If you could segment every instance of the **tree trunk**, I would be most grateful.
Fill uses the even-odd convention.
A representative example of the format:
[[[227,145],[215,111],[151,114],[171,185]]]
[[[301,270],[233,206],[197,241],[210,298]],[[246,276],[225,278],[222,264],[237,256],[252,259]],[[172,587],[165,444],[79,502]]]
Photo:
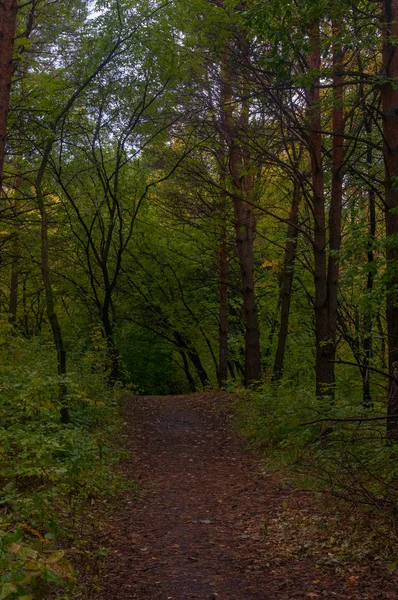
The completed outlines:
[[[333,57],[334,76],[333,81],[333,97],[332,186],[328,225],[329,233],[329,241],[327,237],[322,146],[322,133],[320,83],[321,55],[319,21],[311,26],[311,51],[308,62],[309,69],[315,74],[308,96],[308,112],[310,123],[309,144],[312,178],[312,204],[314,224],[314,260],[316,355],[316,395],[334,398],[335,376],[334,363],[336,347],[338,291],[339,271],[339,253],[341,245],[341,224],[343,185],[344,146],[343,91],[343,55],[339,39],[339,24],[333,23],[334,40]],[[329,243],[329,255],[327,259],[327,243]]]
[[[15,221],[12,244],[12,253],[10,291],[9,314],[9,322],[15,329],[17,315],[18,301],[19,274],[20,252],[20,224],[18,220],[19,200],[17,197],[12,207],[13,213],[13,218]],[[21,185],[22,179],[20,175],[17,175],[14,186],[17,193]]]
[[[298,233],[298,228],[299,208],[301,196],[301,188],[299,180],[295,179],[294,184],[292,204],[289,219],[287,231],[287,238],[283,269],[280,279],[280,324],[277,348],[274,363],[272,381],[278,383],[282,380],[283,373],[285,352],[288,332],[291,298],[293,279],[294,274],[293,269],[296,256],[296,252]]]
[[[343,109],[344,99],[344,78],[342,74],[344,66],[344,54],[341,48],[340,35],[340,23],[334,21],[333,26],[334,39],[333,50],[333,102],[332,125],[333,136],[332,145],[332,180],[331,199],[329,213],[329,248],[327,282],[328,342],[324,349],[330,365],[330,374],[328,395],[334,396],[334,364],[336,349],[338,301],[339,269],[341,242],[341,232],[343,193],[344,159],[345,155],[344,132],[344,113]]]
[[[217,373],[218,384],[221,388],[227,383],[228,375],[228,344],[229,324],[228,301],[228,274],[227,227],[226,223],[227,215],[227,197],[225,192],[226,182],[225,170],[226,170],[224,151],[220,155],[220,195],[220,212],[221,220],[220,227],[221,231],[219,253],[219,276],[220,280],[219,289],[219,357]],[[223,135],[220,143],[224,146],[225,142]]]
[[[203,388],[207,387],[209,385],[210,381],[206,371],[204,368],[199,355],[194,347],[186,341],[183,337],[178,331],[174,331],[173,335],[179,348],[183,349],[186,353],[196,370],[200,380]]]
[[[227,364],[230,375],[233,380],[237,379],[236,378],[235,367],[234,361],[230,360],[228,360]]]
[[[55,308],[55,303],[52,285],[49,258],[48,217],[42,185],[45,168],[48,161],[52,146],[52,142],[48,142],[43,157],[41,165],[38,172],[35,184],[37,200],[41,217],[41,268],[46,300],[46,304],[47,316],[49,320],[52,331],[54,344],[57,352],[58,374],[60,379],[59,386],[59,395],[61,422],[65,424],[69,423],[69,410],[67,404],[67,387],[65,381],[67,371],[66,366],[66,353],[64,347],[62,334]]]
[[[119,366],[120,360],[119,353],[115,345],[114,332],[114,328],[110,316],[110,304],[109,300],[105,298],[103,308],[102,306],[101,318],[103,326],[106,343],[107,365],[107,379],[110,387],[114,387],[119,375]]]
[[[19,276],[20,248],[19,231],[17,230],[13,233],[12,254],[11,274],[10,287],[9,316],[9,322],[15,329],[17,317],[18,297]]]
[[[309,69],[315,73],[310,91],[308,93],[308,113],[310,124],[309,141],[312,181],[312,204],[314,224],[314,241],[313,239],[315,297],[314,301],[315,317],[316,361],[316,396],[330,396],[334,385],[334,364],[330,362],[331,342],[329,338],[328,321],[328,311],[326,239],[326,228],[324,182],[322,158],[321,114],[320,103],[320,70],[321,64],[319,23],[314,23],[311,28],[311,37],[312,47],[308,62]]]
[[[225,124],[225,114],[227,103],[231,101],[231,90],[228,84],[226,69],[228,58],[224,53],[222,63],[223,71],[220,89],[220,121],[216,122],[219,129],[219,139],[220,149],[218,153],[219,171],[220,205],[219,209],[220,225],[219,266],[219,354],[217,377],[219,388],[224,387],[228,379],[228,346],[229,324],[228,297],[228,259],[227,242],[228,238],[227,217],[227,187],[228,177],[227,173],[228,163],[228,141],[226,137]]]
[[[228,56],[226,54],[223,58],[223,70],[222,83],[225,102],[222,113],[223,126],[228,146],[229,169],[232,177],[236,240],[237,246],[237,252],[240,264],[245,326],[245,364],[244,385],[250,385],[261,380],[261,366],[260,335],[255,294],[254,277],[254,240],[255,234],[254,195],[253,167],[248,149],[237,139],[238,131],[246,133],[248,128],[248,106],[246,100],[240,110],[239,122],[234,118],[232,102],[232,74]]]
[[[398,264],[398,246],[395,238],[398,233],[398,101],[398,89],[396,85],[398,74],[398,48],[396,40],[398,39],[398,0],[383,0],[383,73],[385,80],[381,88],[383,121],[385,177],[385,220],[387,241],[386,254],[388,271],[387,292],[387,305],[386,309],[389,359],[389,372],[391,376],[396,378],[398,374],[398,314],[397,310]],[[398,415],[398,387],[396,379],[390,379],[387,415]],[[387,427],[389,436],[398,438],[398,420],[393,418],[387,420]]]
[[[242,168],[236,163],[237,147],[231,151],[231,172],[235,173],[234,183],[239,185],[239,192],[243,197],[235,197],[234,202],[235,226],[238,258],[240,263],[245,326],[245,369],[244,384],[249,385],[261,380],[261,367],[260,336],[255,295],[254,276],[254,233],[255,221],[252,203],[246,201],[253,189],[252,177],[248,174],[241,176],[237,174]]]
[[[192,393],[196,392],[196,386],[193,378],[189,368],[189,364],[184,350],[180,350],[180,354],[182,358],[183,362],[184,371],[187,378],[190,390]]]
[[[0,3],[0,194],[2,189],[6,139],[7,129],[7,121],[10,104],[10,94],[13,70],[14,41],[15,37],[17,16],[17,0],[2,0]]]
[[[373,247],[376,237],[376,212],[375,193],[373,189],[369,187],[368,194],[368,210],[369,238],[367,244],[367,252],[368,270],[366,288],[366,292],[369,297],[369,305],[365,307],[364,330],[364,338],[363,345],[364,349],[363,388],[363,403],[364,407],[370,407],[372,403],[370,384],[370,370],[369,368],[372,355],[372,329],[374,316],[371,304],[371,296],[374,286],[374,279],[375,275],[374,268],[374,256]],[[369,145],[367,149],[367,163],[368,173],[372,173],[373,161],[373,147]],[[366,130],[370,138],[372,130],[372,120],[369,118],[366,124]]]
[[[227,235],[226,228],[223,227],[221,243],[219,254],[219,267],[220,275],[219,298],[219,348],[218,383],[219,387],[223,387],[227,383],[228,373],[228,329],[229,325],[228,304],[228,266],[227,243]]]
[[[67,404],[67,389],[65,381],[66,373],[66,353],[64,348],[62,334],[57,315],[55,309],[55,305],[53,292],[49,265],[48,244],[48,215],[42,200],[43,209],[40,207],[41,219],[41,238],[42,244],[41,265],[43,280],[45,290],[47,314],[52,330],[54,343],[56,348],[58,361],[58,374],[60,378],[59,387],[59,398],[60,404],[61,422],[65,424],[69,423],[69,412]]]

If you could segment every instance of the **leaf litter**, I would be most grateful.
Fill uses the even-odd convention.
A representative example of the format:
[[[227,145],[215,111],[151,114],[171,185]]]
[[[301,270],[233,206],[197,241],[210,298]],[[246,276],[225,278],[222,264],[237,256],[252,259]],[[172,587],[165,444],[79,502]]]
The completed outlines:
[[[313,493],[291,488],[278,473],[264,472],[264,459],[258,452],[248,451],[239,437],[231,432],[228,394],[204,393],[184,396],[154,397],[131,397],[126,402],[126,432],[124,438],[132,457],[122,465],[125,476],[140,486],[140,493],[119,499],[103,528],[100,544],[110,547],[102,569],[102,594],[97,593],[95,600],[209,600],[297,600],[305,598],[347,600],[398,600],[398,576],[390,564],[394,562],[365,535],[354,514],[342,515],[339,504],[326,507],[324,502]]]

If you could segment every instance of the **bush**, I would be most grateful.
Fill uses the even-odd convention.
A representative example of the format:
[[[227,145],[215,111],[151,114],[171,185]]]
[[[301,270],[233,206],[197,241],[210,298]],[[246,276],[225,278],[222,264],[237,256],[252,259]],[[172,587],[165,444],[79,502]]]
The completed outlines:
[[[59,416],[58,389],[59,380],[56,374],[55,354],[52,345],[42,338],[26,339],[8,334],[4,326],[0,349],[0,488],[2,493],[0,505],[0,600],[53,597],[63,587],[72,587],[75,578],[70,560],[73,553],[70,547],[79,545],[78,539],[90,531],[94,514],[93,505],[115,492],[119,483],[108,467],[118,458],[118,453],[110,445],[110,437],[119,424],[115,393],[104,386],[104,371],[99,350],[86,349],[74,354],[67,381],[71,424],[61,425]]]
[[[265,385],[261,391],[240,392],[236,406],[237,424],[250,444],[260,445],[266,452],[268,464],[275,468],[286,467],[305,485],[340,498],[356,507],[363,507],[376,513],[396,531],[398,524],[398,444],[388,439],[386,433],[386,421],[382,416],[386,411],[385,402],[376,400],[372,407],[364,408],[360,399],[344,393],[343,386],[333,403],[328,398],[319,400],[305,388],[296,388],[286,381],[281,386]],[[347,383],[352,389],[352,381]]]

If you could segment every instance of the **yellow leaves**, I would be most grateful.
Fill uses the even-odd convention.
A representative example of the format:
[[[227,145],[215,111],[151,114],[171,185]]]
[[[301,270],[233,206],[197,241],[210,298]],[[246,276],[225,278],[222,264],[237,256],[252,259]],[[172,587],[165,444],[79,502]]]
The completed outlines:
[[[60,561],[65,555],[65,551],[63,550],[58,550],[50,555],[47,560],[50,564],[54,564]]]
[[[106,349],[106,340],[105,340],[100,328],[96,328],[93,332],[92,337],[92,345],[94,350],[97,351],[105,351]]]
[[[40,564],[38,561],[34,561],[32,560],[24,563],[24,569],[28,571],[36,571],[40,572]]]
[[[21,528],[22,529],[28,532],[38,538],[41,543],[49,543],[49,540],[45,538],[35,529],[24,523],[20,526]]]
[[[14,543],[10,543],[7,548],[9,552],[18,556],[23,559],[37,559],[38,556],[38,552],[28,546],[24,544]]]
[[[279,267],[280,263],[280,261],[276,259],[271,260],[265,259],[262,264],[261,267],[263,269],[275,269]]]
[[[102,401],[98,400],[94,400],[88,397],[83,394],[81,394],[80,393],[79,398],[82,402],[84,402],[90,406],[95,407],[104,407],[105,405],[106,404]]]
[[[277,289],[278,285],[278,280],[275,274],[280,272],[282,268],[282,264],[280,260],[276,258],[272,259],[268,258],[263,261],[261,265],[261,269],[267,273],[267,275],[262,282],[257,285],[263,289],[270,289],[274,288]]]
[[[4,583],[0,588],[0,600],[2,600],[6,598],[10,595],[16,592],[17,590],[16,586],[12,583]]]

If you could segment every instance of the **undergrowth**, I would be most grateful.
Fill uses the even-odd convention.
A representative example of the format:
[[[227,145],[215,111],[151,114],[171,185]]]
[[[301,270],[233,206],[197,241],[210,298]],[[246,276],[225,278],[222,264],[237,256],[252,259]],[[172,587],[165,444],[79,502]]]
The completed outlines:
[[[37,600],[45,598],[85,598],[87,593],[85,575],[87,560],[93,565],[105,549],[96,547],[92,540],[97,520],[108,500],[124,483],[113,474],[111,465],[120,458],[120,451],[111,444],[112,435],[121,427],[115,392],[104,386],[104,353],[98,348],[78,351],[72,356],[67,382],[71,422],[67,425],[60,425],[55,358],[52,345],[39,337],[27,340],[10,334],[4,326],[0,348],[0,600]]]
[[[260,447],[265,453],[264,469],[288,472],[287,480],[304,489],[319,492],[325,497],[338,499],[335,511],[365,511],[365,523],[378,529],[383,537],[396,548],[398,537],[398,445],[387,438],[385,416],[386,410],[385,403],[375,401],[371,407],[364,407],[359,400],[339,394],[333,403],[329,397],[321,400],[303,388],[293,387],[287,382],[278,387],[268,383],[261,390],[239,392],[235,407],[236,423],[249,445]]]

